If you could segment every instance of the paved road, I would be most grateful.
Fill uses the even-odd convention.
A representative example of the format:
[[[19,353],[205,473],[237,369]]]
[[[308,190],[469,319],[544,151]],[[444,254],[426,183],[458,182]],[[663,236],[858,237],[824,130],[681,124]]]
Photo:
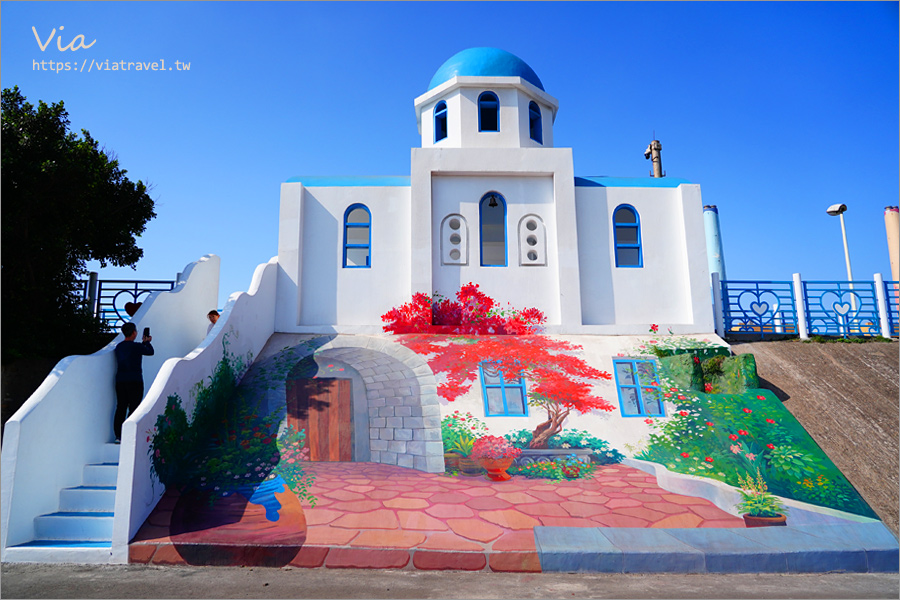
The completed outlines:
[[[818,574],[788,575],[766,574],[730,575],[672,575],[525,574],[368,570],[214,567],[159,567],[142,565],[110,566],[27,564],[2,564],[2,598],[402,598],[729,598],[897,598],[900,594],[900,574]]]

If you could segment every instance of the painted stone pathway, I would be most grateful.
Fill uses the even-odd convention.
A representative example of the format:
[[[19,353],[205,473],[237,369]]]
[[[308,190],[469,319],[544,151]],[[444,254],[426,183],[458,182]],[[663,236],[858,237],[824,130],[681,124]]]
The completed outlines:
[[[505,482],[492,482],[482,477],[448,476],[371,463],[312,462],[308,468],[317,478],[310,491],[318,500],[315,508],[304,507],[308,531],[305,543],[288,564],[299,567],[448,569],[535,572],[541,571],[532,529],[539,525],[555,527],[646,527],[661,528],[744,527],[743,519],[728,514],[705,499],[674,494],[659,487],[654,476],[623,465],[602,466],[592,479],[557,482],[517,477]],[[130,545],[130,563],[186,564],[169,534],[169,520],[178,494],[167,492]],[[218,557],[209,557],[210,564],[233,564],[224,548]],[[253,559],[245,551],[241,560]]]

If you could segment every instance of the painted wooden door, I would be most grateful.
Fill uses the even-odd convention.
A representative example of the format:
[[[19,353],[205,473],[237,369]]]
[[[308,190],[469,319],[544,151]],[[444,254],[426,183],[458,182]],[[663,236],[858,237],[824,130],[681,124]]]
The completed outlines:
[[[288,380],[286,394],[288,423],[298,430],[305,429],[307,444],[310,450],[310,461],[352,461],[352,381],[347,379],[316,378],[315,379]]]

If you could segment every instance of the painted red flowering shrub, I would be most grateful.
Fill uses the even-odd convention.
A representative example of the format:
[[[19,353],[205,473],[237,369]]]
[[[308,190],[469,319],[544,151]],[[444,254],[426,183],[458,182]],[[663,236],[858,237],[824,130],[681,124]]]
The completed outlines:
[[[592,367],[575,355],[582,347],[541,335],[533,335],[546,320],[542,312],[534,308],[522,310],[498,310],[493,299],[478,290],[478,285],[469,283],[462,288],[454,301],[444,299],[434,302],[426,294],[416,294],[411,302],[394,309],[382,316],[385,331],[400,334],[400,343],[427,359],[432,370],[442,381],[438,387],[438,394],[451,403],[468,392],[478,378],[478,365],[486,362],[501,370],[508,379],[525,378],[528,382],[528,405],[547,411],[548,418],[535,429],[529,448],[546,448],[548,439],[561,431],[565,420],[573,410],[583,414],[595,410],[611,411],[615,408],[601,397],[592,394],[592,385],[599,380],[611,380],[611,374]]]
[[[415,294],[411,301],[391,310],[381,317],[384,331],[397,334],[411,333],[522,335],[538,333],[546,318],[542,311],[535,308],[527,308],[521,311],[510,308],[503,309],[489,296],[478,290],[479,285],[469,282],[457,292],[455,300],[419,293]]]

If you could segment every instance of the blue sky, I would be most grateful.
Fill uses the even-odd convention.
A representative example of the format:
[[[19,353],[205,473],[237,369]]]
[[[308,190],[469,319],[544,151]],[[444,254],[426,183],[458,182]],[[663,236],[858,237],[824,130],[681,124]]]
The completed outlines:
[[[220,307],[231,292],[247,290],[254,268],[276,254],[280,183],[297,175],[409,175],[410,148],[419,145],[413,102],[445,59],[470,46],[496,46],[525,59],[560,105],[553,133],[556,147],[573,147],[576,176],[646,176],[651,166],[642,153],[654,135],[663,143],[663,166],[668,175],[700,184],[704,203],[718,205],[729,279],[788,280],[795,271],[812,280],[846,279],[839,220],[826,214],[828,205],[843,202],[855,280],[870,280],[876,271],[890,277],[883,208],[898,203],[898,52],[898,2],[569,3],[41,2],[2,2],[0,79],[4,88],[18,85],[30,102],[64,100],[74,129],[84,128],[118,156],[129,177],[151,183],[158,214],[138,243],[146,252],[136,269],[102,269],[101,278],[168,279],[205,253],[222,257]],[[166,71],[77,71],[84,61],[165,62]],[[72,62],[78,67],[58,73],[34,68],[39,61]],[[61,51],[80,33],[91,48]],[[32,27],[45,45],[54,28],[58,31],[42,51]],[[177,70],[175,60],[190,64],[190,70]]]

